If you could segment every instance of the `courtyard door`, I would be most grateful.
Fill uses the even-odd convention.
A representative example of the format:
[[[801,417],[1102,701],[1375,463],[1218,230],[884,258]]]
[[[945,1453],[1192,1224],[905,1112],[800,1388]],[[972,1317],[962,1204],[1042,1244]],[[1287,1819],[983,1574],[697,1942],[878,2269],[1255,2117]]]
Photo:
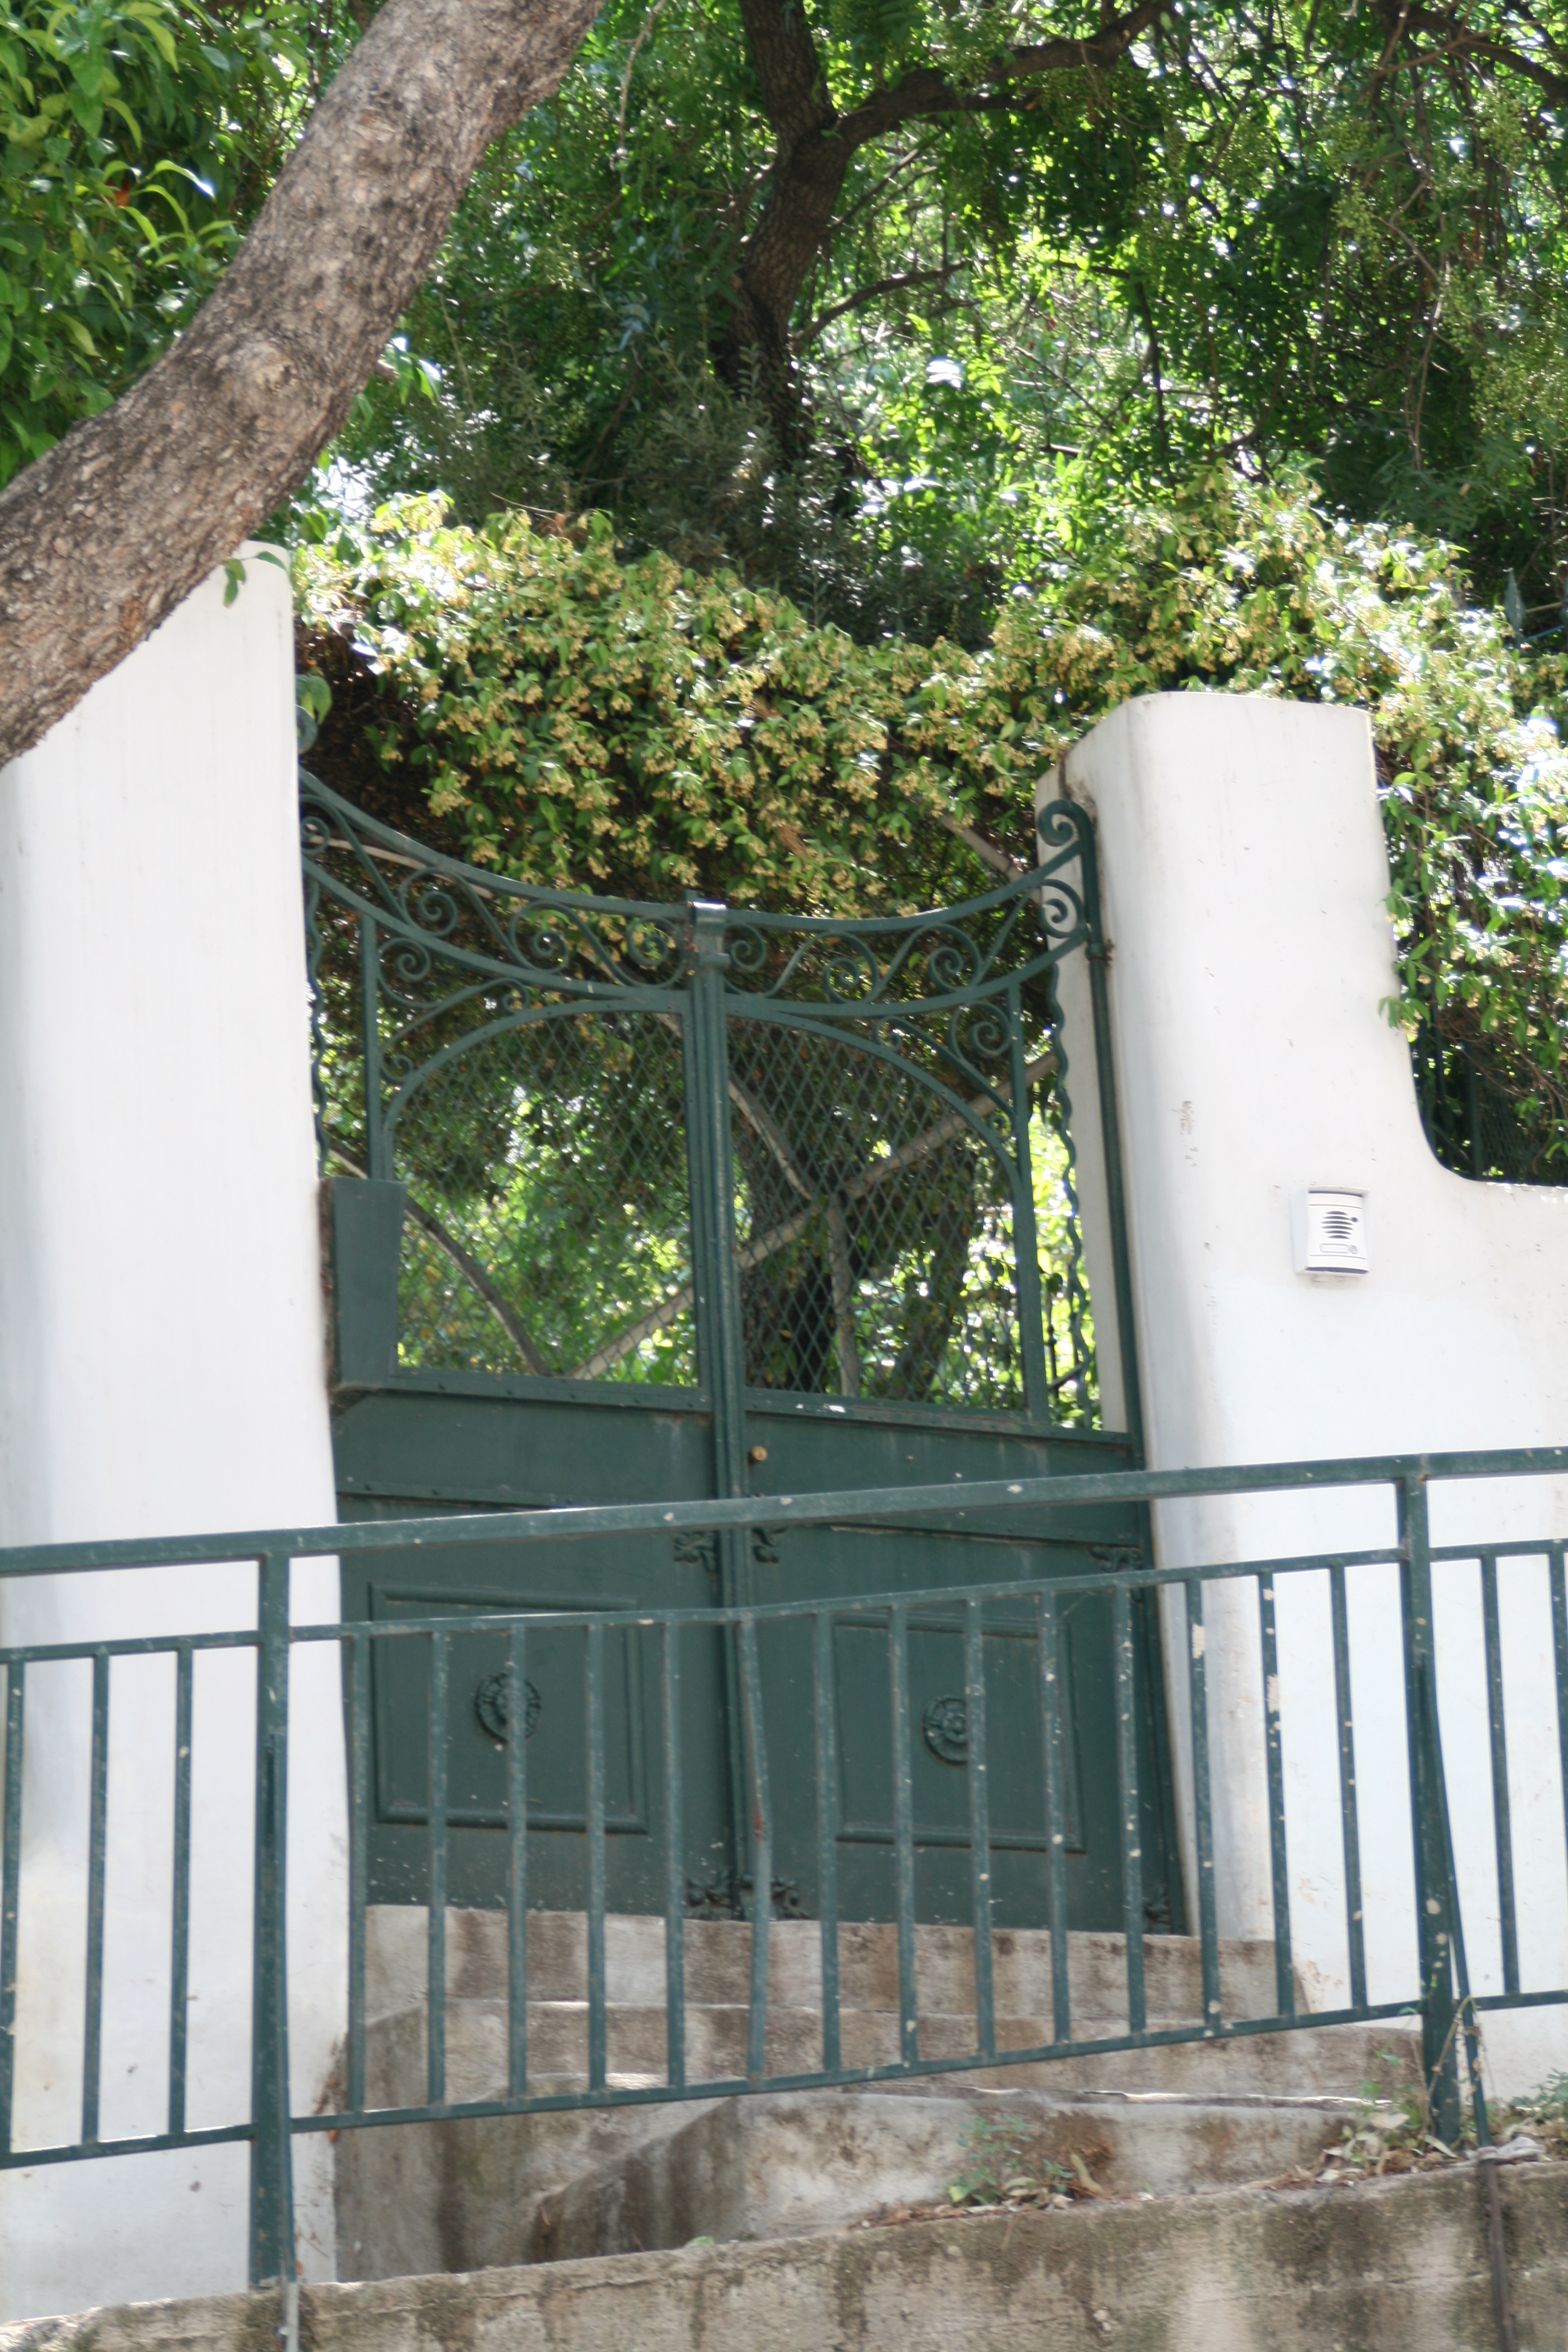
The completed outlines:
[[[1040,869],[942,912],[852,923],[539,893],[456,865],[378,825],[307,778],[303,816],[323,1160],[331,1183],[338,1350],[336,1452],[342,1517],[934,1485],[1137,1465],[1135,1438],[1102,1428],[1058,982],[1066,960],[1099,950],[1092,835],[1068,803],[1046,812]],[[353,1556],[344,1612],[375,1619],[525,1608],[625,1610],[628,1630],[605,1655],[610,1906],[658,1909],[665,1880],[653,1656],[638,1609],[908,1593],[1097,1570],[1146,1551],[1145,1514],[1101,1505],[1045,1528],[1034,1513],[611,1542]],[[839,1785],[831,1792],[842,1916],[891,1916],[892,1783],[886,1619],[826,1612]],[[1088,1588],[1062,1606],[1069,1915],[1082,1927],[1120,1926],[1110,1597]],[[963,1635],[952,1606],[910,1612],[911,1777],[921,1916],[969,1916]],[[1039,1924],[1046,1906],[1035,1620],[991,1614],[984,1643],[998,1925]],[[533,1638],[528,1679],[531,1901],[578,1908],[584,1887],[584,1650],[568,1625]],[[729,1913],[752,1901],[738,1812],[742,1735],[724,1639],[713,1633],[685,1657],[685,1875],[693,1909]],[[506,1718],[500,1642],[479,1633],[452,1646],[449,1688],[450,1899],[491,1905],[503,1895]],[[426,1644],[374,1645],[372,1898],[423,1900],[428,1800]],[[771,1902],[809,1915],[816,1898],[812,1643],[765,1630],[759,1651],[776,1821]],[[1157,1633],[1135,1627],[1151,1926],[1173,1924]],[[1110,1262],[1125,1303],[1125,1256],[1112,1182],[1106,1204]],[[1099,974],[1098,1093],[1110,1100]]]

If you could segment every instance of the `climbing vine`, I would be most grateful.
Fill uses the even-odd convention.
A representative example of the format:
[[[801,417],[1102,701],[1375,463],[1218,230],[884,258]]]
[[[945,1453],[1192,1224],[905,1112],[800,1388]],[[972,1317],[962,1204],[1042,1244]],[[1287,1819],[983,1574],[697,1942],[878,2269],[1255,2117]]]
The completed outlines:
[[[1059,556],[1009,599],[983,652],[897,638],[861,646],[731,574],[695,575],[658,553],[626,562],[602,517],[543,531],[513,516],[479,530],[450,526],[437,499],[395,500],[362,530],[331,523],[296,557],[304,658],[335,690],[314,765],[359,797],[391,796],[465,856],[536,883],[664,899],[694,890],[740,902],[847,914],[910,908],[984,887],[968,832],[1021,859],[1029,856],[1033,796],[1040,774],[1107,711],[1135,693],[1218,689],[1359,706],[1371,715],[1390,857],[1400,1025],[1461,1046],[1568,1166],[1568,1003],[1563,883],[1568,875],[1568,761],[1558,736],[1568,689],[1563,654],[1521,646],[1503,615],[1473,607],[1457,551],[1420,533],[1336,520],[1304,475],[1260,485],[1215,469],[1165,494],[1097,498],[1087,523],[1064,508]]]

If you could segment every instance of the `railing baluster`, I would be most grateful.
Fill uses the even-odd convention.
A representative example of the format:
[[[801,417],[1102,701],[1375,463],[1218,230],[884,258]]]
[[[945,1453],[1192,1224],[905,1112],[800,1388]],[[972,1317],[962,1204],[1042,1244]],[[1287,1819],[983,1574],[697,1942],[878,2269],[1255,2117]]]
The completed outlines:
[[[1295,2015],[1295,1990],[1291,1938],[1281,1735],[1281,1696],[1279,1674],[1274,1583],[1269,1576],[1258,1577],[1258,1589],[1271,1868],[1271,1879],[1278,2014],[1285,2018]]]
[[[1188,1674],[1194,1784],[1194,1837],[1201,1952],[1204,2022],[1206,2033],[1217,2032],[1223,2020],[1223,1998],[1219,1963],[1206,1686],[1206,1629],[1204,1613],[1203,1580],[1194,1576],[1184,1581],[1188,1642]]]
[[[371,1745],[370,1701],[371,1690],[370,1635],[358,1628],[350,1636],[349,1730],[350,1822],[348,2087],[349,2111],[363,2112],[366,2095],[366,1999]]]
[[[598,1619],[589,1619],[585,1638],[585,1716],[586,1719],[588,1912],[587,1922],[588,2073],[590,2091],[602,2091],[606,2082],[606,1994],[605,1933],[606,1885],[604,1675],[604,1625]]]
[[[1144,1962],[1140,1789],[1137,1753],[1135,1666],[1131,1625],[1131,1595],[1126,1581],[1119,1579],[1113,1588],[1114,1664],[1116,1696],[1120,1850],[1130,2032],[1144,2032],[1147,2022]]]
[[[91,2146],[99,2139],[101,2087],[104,1916],[107,1825],[110,1659],[100,1651],[92,1659],[91,1734],[86,1944],[86,1969],[81,2114],[82,2144]]]
[[[1520,1987],[1518,1939],[1498,1591],[1496,1553],[1482,1552],[1480,1565],[1490,1743],[1492,1799],[1504,1992],[1518,1993]]]
[[[1554,1671],[1559,1740],[1560,1790],[1566,1843],[1568,1840],[1568,1578],[1565,1574],[1563,1545],[1551,1547],[1549,1571],[1552,1619]]]
[[[816,1745],[818,1896],[821,1964],[823,2071],[835,2074],[842,2067],[837,1907],[837,1771],[832,1617],[820,1609],[814,1613],[814,1704]]]
[[[1459,2114],[1458,2071],[1454,2042],[1453,1944],[1443,1833],[1441,1773],[1436,1741],[1438,1724],[1429,1514],[1425,1475],[1414,1472],[1402,1477],[1396,1489],[1401,1563],[1401,1600],[1417,1944],[1420,1968],[1424,2081],[1439,2137],[1452,2144],[1458,2135]]]
[[[168,2107],[167,2130],[173,2138],[185,2131],[189,1988],[194,1652],[187,1642],[176,1647],[176,1693],[174,1748]]]
[[[1049,1931],[1053,2000],[1053,2039],[1059,2042],[1071,2039],[1070,1954],[1068,1939],[1058,1624],[1055,1592],[1047,1588],[1037,1596],[1046,1854],[1047,1917]]]
[[[288,2296],[298,2285],[294,2231],[287,1961],[288,1729],[291,1649],[289,1638],[290,1558],[284,1550],[264,1552],[258,1560],[252,1987],[249,2277],[252,2287],[279,2282]]]
[[[754,2085],[765,2079],[773,1888],[771,1804],[755,1620],[749,1612],[740,1620],[740,1643],[743,1717],[749,1786],[749,1826],[751,1834],[752,1892],[747,2076]]]
[[[968,1788],[970,1827],[974,1990],[978,2056],[988,2062],[995,2056],[994,1961],[992,1939],[992,1864],[987,1768],[984,1603],[973,1597],[964,1603],[964,1643]]]
[[[428,1822],[429,1842],[427,1930],[427,2099],[432,2105],[446,2104],[447,1958],[446,1954],[447,1881],[449,1635],[438,1631],[431,1634],[428,1730]]]
[[[665,1889],[666,1946],[667,2076],[672,2092],[686,2088],[684,1943],[685,1885],[683,1737],[679,1623],[666,1618],[661,1624],[662,1728],[666,1850]]]
[[[528,2069],[528,1978],[527,1780],[528,1696],[526,1632],[522,1622],[515,1622],[510,1631],[507,1671],[506,1769],[509,1864],[508,1889],[508,2096],[526,2097]]]
[[[1425,1720],[1424,1727],[1433,1769],[1433,1782],[1438,1814],[1439,1843],[1447,1915],[1452,1926],[1452,1956],[1458,1996],[1457,2023],[1465,2045],[1478,2148],[1485,2148],[1491,2141],[1480,2066],[1480,2035],[1471,1999],[1440,1734],[1432,1684],[1425,1675],[1420,1685]]]
[[[889,1663],[892,1785],[900,2013],[900,2062],[911,2063],[919,2057],[914,1864],[907,1633],[907,1612],[902,1603],[894,1603],[889,1612]]]
[[[1330,1570],[1336,1713],[1351,2000],[1352,2007],[1364,2007],[1367,2000],[1358,1800],[1345,1570],[1343,1563],[1333,1563]]]
[[[26,1667],[19,1659],[7,1664],[3,1860],[0,1864],[0,2154],[11,2154],[15,2074],[25,1713]]]

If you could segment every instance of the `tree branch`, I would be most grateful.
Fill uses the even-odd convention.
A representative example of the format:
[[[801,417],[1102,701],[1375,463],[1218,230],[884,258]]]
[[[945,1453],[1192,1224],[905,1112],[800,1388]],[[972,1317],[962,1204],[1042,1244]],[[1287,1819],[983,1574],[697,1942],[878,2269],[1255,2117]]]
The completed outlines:
[[[876,93],[859,107],[838,119],[829,135],[856,148],[909,121],[997,104],[1016,105],[1016,97],[1006,85],[1055,72],[1092,68],[1108,69],[1120,61],[1137,37],[1170,13],[1171,0],[1141,0],[1141,5],[1108,23],[1092,39],[1064,38],[1019,47],[993,58],[973,91],[959,88],[938,68],[919,68]]]
[[[304,135],[226,278],[172,350],[117,403],[71,433],[0,493],[0,761],[24,751],[159,624],[295,488],[342,424],[430,261],[472,173],[491,140],[560,84],[594,17],[595,0],[388,0],[314,110]]]
[[[1460,26],[1449,30],[1436,53],[1424,51],[1406,56],[1405,64],[1413,68],[1445,58],[1458,58],[1505,68],[1533,82],[1555,105],[1568,104],[1568,72],[1558,71],[1492,36],[1470,32]],[[1437,20],[1428,18],[1424,11],[1414,13],[1411,25],[1432,33],[1437,29]]]
[[[808,349],[833,320],[888,294],[934,282],[944,283],[965,265],[961,260],[891,275],[865,287],[823,311],[802,333],[795,344],[798,352]]]

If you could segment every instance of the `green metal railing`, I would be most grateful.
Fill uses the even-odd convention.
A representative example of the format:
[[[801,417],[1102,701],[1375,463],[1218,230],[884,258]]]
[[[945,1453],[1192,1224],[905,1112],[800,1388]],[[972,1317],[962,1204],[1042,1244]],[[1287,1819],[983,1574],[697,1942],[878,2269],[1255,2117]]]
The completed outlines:
[[[1421,2014],[1425,2065],[1443,2137],[1458,2133],[1457,2042],[1469,2037],[1476,2130],[1487,2134],[1472,2040],[1478,2011],[1568,2001],[1568,1984],[1526,1989],[1521,1979],[1499,1590],[1520,1561],[1546,1562],[1555,1678],[1557,1759],[1568,1788],[1568,1536],[1433,1547],[1427,1512],[1433,1483],[1565,1474],[1567,1449],[978,1482],[963,1488],[963,1517],[1067,1512],[1098,1503],[1389,1488],[1399,1515],[1392,1546],[1163,1570],[1121,1565],[1095,1576],[706,1611],[545,1611],[327,1624],[290,1623],[290,1563],[326,1555],[579,1538],[605,1543],[640,1533],[953,1516],[952,1485],[666,1505],[619,1506],[16,1549],[0,1554],[0,1580],[254,1559],[259,1572],[256,1624],[237,1631],[7,1647],[0,1917],[0,2169],[243,2140],[251,2147],[250,2261],[253,2282],[293,2278],[292,2140],[297,2134],[851,2084]],[[582,2081],[542,2089],[531,2070],[528,1925],[531,1843],[526,1737],[506,1740],[507,2081],[491,2097],[453,2098],[447,2080],[448,1697],[453,1643],[483,1633],[503,1644],[507,1721],[527,1723],[531,1645],[567,1624],[583,1643],[586,1869],[586,2064]],[[1262,2016],[1227,2015],[1221,1977],[1206,1650],[1201,1637],[1185,1643],[1202,2015],[1152,2019],[1146,1972],[1132,1609],[1137,1593],[1172,1585],[1183,1594],[1191,1635],[1204,1626],[1205,1595],[1237,1582],[1256,1594],[1273,1915],[1275,2006]],[[79,2136],[53,2146],[17,2145],[16,2097],[27,1694],[35,1670],[67,1660],[91,1665],[91,1711],[82,2084]],[[101,2128],[106,1869],[116,1814],[110,1772],[110,1699],[115,1662],[154,1655],[174,1661],[173,1864],[165,2128],[132,2138],[106,2137]],[[209,2128],[188,2124],[186,2003],[191,1971],[193,1692],[199,1655],[248,1650],[256,1654],[255,1894],[249,2114]],[[299,2113],[289,2093],[286,1872],[289,1661],[297,1649],[336,1644],[344,1663],[350,1801],[349,1982],[341,2103],[330,2111]],[[372,1798],[371,1661],[378,1643],[422,1644],[429,1664],[427,1860],[428,2023],[424,2099],[392,2106],[368,2104],[366,1839]],[[689,2064],[685,1978],[683,1659],[714,1638],[733,1644],[742,1705],[751,1855],[750,1986],[744,2068],[709,2077]],[[1063,1611],[1089,1591],[1108,1597],[1114,1619],[1121,1929],[1125,1937],[1126,2031],[1075,2038],[1068,1958],[1063,1736],[1058,1678]],[[656,1775],[662,1791],[667,2042],[664,2080],[617,2081],[608,2053],[606,1740],[616,1713],[605,1649],[632,1630],[657,1659]],[[838,1728],[830,1701],[835,1626],[876,1627],[887,1651],[898,2056],[883,2063],[845,2064],[838,1901]],[[916,1975],[921,1837],[911,1792],[910,1622],[935,1611],[963,1633],[968,1923],[973,1933],[973,2047],[954,2055],[923,2053]],[[1299,2009],[1293,1960],[1285,1766],[1294,1730],[1279,1702],[1279,1588],[1307,1574],[1327,1579],[1331,1623],[1349,2002],[1327,2011]],[[1382,1567],[1399,1578],[1417,1969],[1399,1999],[1368,2000],[1349,1596],[1357,1577]],[[1000,1845],[987,1759],[987,1631],[1027,1628],[1038,1686],[1039,1925],[1050,1930],[1050,2033],[1026,2049],[1000,2042],[994,1969],[994,1866]],[[816,1790],[816,1902],[821,1967],[821,2064],[769,2073],[773,1819],[763,1664],[771,1645],[791,1639],[810,1661],[807,1751]],[[1449,1820],[1436,1680],[1433,1565],[1479,1561],[1502,1990],[1471,1994]]]

